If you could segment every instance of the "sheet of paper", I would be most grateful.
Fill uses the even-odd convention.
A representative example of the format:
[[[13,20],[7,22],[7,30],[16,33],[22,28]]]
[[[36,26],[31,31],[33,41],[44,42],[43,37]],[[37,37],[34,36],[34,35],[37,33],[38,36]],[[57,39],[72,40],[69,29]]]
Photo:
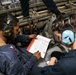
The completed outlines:
[[[34,40],[28,51],[32,53],[34,53],[38,51],[41,53],[41,57],[44,58],[45,55],[50,41],[51,39],[44,37],[40,35],[39,34],[35,40],[34,38]]]

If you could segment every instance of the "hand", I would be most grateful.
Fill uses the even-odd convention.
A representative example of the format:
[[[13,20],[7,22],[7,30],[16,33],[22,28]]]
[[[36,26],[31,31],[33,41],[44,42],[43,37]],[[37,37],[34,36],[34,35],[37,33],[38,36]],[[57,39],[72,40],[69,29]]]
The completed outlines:
[[[52,57],[49,62],[48,65],[53,65],[57,62],[57,58],[56,57]]]
[[[76,37],[72,46],[72,49],[76,49]]]
[[[41,56],[40,52],[38,51],[33,54],[36,58],[37,57],[38,60]]]
[[[36,34],[32,34],[28,36],[30,37],[28,38],[36,38]]]

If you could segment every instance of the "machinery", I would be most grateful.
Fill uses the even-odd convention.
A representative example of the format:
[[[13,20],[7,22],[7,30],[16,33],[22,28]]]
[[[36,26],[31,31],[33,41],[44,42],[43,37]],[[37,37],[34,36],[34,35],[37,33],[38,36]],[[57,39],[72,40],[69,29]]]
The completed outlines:
[[[39,27],[37,28],[44,27],[46,23],[46,26],[44,31],[47,32],[47,33],[45,34],[49,35],[47,34],[48,32],[50,35],[50,31],[51,31],[49,26],[51,26],[48,24],[52,24],[49,22],[51,22],[52,14],[53,13],[49,12],[47,8],[41,0],[29,0],[29,4],[30,8],[29,9],[30,17],[27,17],[23,18],[23,17],[20,4],[19,0],[0,0],[0,14],[4,13],[9,12],[17,16],[18,20],[19,18],[20,26],[21,28],[25,27],[26,29],[26,26],[29,26],[30,30],[30,33],[34,32],[31,30],[34,29],[35,29],[36,31],[37,27]],[[76,10],[76,0],[54,0],[58,8],[61,12],[68,12],[66,13],[75,12]]]

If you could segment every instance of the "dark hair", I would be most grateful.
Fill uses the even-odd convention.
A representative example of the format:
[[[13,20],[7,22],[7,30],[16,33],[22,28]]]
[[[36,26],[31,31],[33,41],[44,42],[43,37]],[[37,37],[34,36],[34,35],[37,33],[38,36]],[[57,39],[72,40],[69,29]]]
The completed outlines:
[[[2,13],[4,14],[0,14],[0,30],[3,30],[5,26],[12,26],[12,27],[16,25],[17,25],[17,24],[19,21],[15,16],[9,13]]]

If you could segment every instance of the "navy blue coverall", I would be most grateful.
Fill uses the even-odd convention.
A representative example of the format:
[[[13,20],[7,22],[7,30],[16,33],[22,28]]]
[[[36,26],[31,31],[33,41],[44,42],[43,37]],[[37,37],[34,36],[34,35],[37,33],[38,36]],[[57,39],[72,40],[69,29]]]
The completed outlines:
[[[51,12],[56,14],[57,16],[61,14],[59,10],[58,10],[56,5],[54,1],[52,0],[42,0],[46,6]],[[29,0],[20,0],[21,5],[22,9],[22,12],[24,17],[29,16]]]
[[[30,75],[76,75],[76,49],[74,50],[69,51],[65,56],[62,57],[60,60],[58,60],[58,62],[56,64],[52,66],[47,66],[43,68],[39,68],[38,66],[37,68],[39,68],[40,69],[40,71],[36,71],[31,73]],[[36,67],[36,66],[35,67]]]
[[[1,72],[5,75],[27,75],[28,74],[30,70],[36,62],[37,60],[38,59],[34,56],[30,56],[32,55],[28,53],[29,52],[23,53],[16,49],[14,45],[8,44],[7,45],[1,46],[0,47],[0,72]],[[25,57],[24,58],[24,56],[25,56]]]

